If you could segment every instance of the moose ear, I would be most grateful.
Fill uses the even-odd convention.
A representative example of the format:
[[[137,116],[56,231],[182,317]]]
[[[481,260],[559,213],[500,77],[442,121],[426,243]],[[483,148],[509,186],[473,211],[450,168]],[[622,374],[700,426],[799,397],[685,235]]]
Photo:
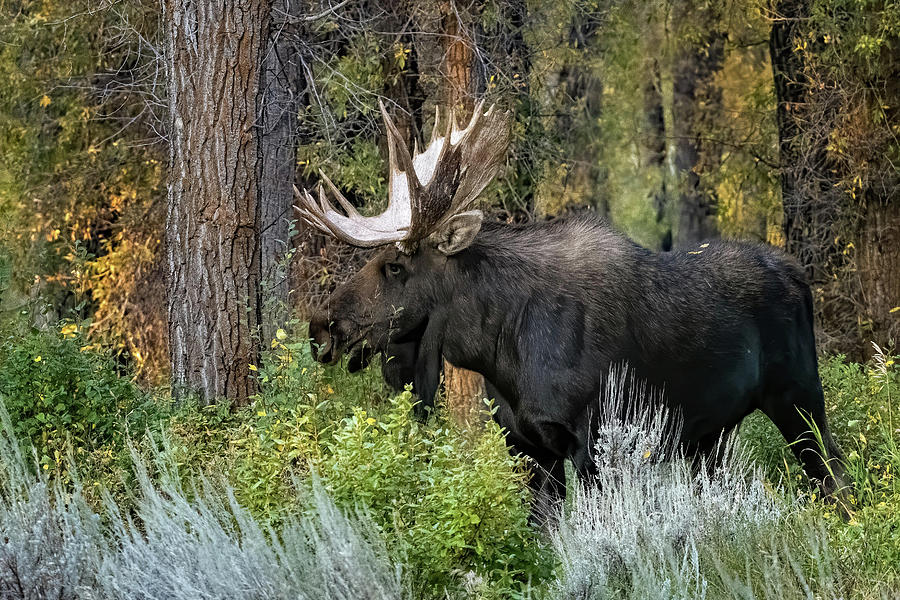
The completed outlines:
[[[482,211],[474,210],[461,213],[454,216],[438,231],[433,234],[437,249],[442,253],[449,256],[457,253],[468,247],[473,241],[482,226],[483,216]]]

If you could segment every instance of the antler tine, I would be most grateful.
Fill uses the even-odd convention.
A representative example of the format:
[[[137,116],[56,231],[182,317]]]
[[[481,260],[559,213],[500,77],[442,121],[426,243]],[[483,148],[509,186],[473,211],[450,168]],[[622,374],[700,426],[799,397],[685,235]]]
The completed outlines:
[[[324,233],[335,235],[334,231],[327,225],[317,207],[316,202],[310,194],[308,190],[304,189],[302,193],[296,186],[293,186],[294,195],[301,205],[301,206],[294,205],[294,207],[308,224]]]
[[[332,193],[337,199],[341,206],[345,211],[348,217],[355,218],[361,218],[361,216],[354,207],[343,195],[323,171],[319,170],[320,175],[329,187]],[[323,200],[325,195],[320,195]]]
[[[494,176],[502,165],[509,139],[509,112],[496,114],[496,105],[492,105],[487,112],[483,111],[484,100],[480,100],[477,104],[472,116],[465,130],[459,131],[459,138],[454,141],[462,153],[462,164],[465,171],[453,201],[452,213],[466,209],[477,197]]]
[[[392,142],[392,137],[388,128],[386,126],[388,138],[387,143],[388,149],[389,171],[393,171],[396,164],[396,154],[394,146]],[[389,119],[387,112],[381,99],[379,99],[379,105],[383,120],[387,122]]]
[[[354,216],[344,216],[334,210],[326,197],[324,188],[320,185],[318,191],[318,202],[306,189],[302,193],[294,186],[294,194],[300,202],[300,206],[295,206],[303,219],[311,226],[345,243],[359,247],[375,247],[403,240],[406,234],[404,228],[388,231],[383,231],[372,227],[372,218],[360,217],[358,213]]]
[[[441,148],[438,154],[437,163],[439,164],[445,159],[447,151],[452,147],[452,134],[454,126],[454,119],[451,117],[445,125],[445,131]],[[450,112],[453,114],[454,110]]]
[[[483,111],[484,99],[480,99],[476,105],[473,111],[469,121],[465,128],[461,130],[454,124],[454,131],[462,133],[461,137],[454,141],[455,144],[459,144],[472,135],[476,130],[483,115]],[[495,105],[492,105],[488,112],[483,116],[491,116],[491,112]]]
[[[439,127],[440,113],[438,105],[436,103],[435,108],[435,115],[433,128],[430,141],[434,141],[438,136],[439,131]]]
[[[321,211],[319,214],[319,220],[325,225],[327,232],[330,232],[341,241],[351,244],[355,244],[359,241],[348,234],[329,217],[329,212],[335,212],[331,204],[326,195],[323,187],[320,182],[318,189],[318,200]],[[329,179],[330,188],[335,189]],[[354,217],[349,217],[351,221]]]
[[[333,208],[327,198],[325,194],[324,188],[321,183],[317,186],[318,196],[318,205],[317,207],[320,211],[319,215],[322,215],[323,219],[327,221],[327,216],[329,211],[333,211]]]
[[[473,129],[477,124],[481,120],[482,116],[490,116],[491,112],[494,108],[495,105],[492,105],[489,109],[487,113],[483,113],[483,107],[486,100],[482,99],[477,102],[477,103],[474,109],[468,125],[467,124],[467,129]]]
[[[379,104],[388,135],[389,156],[390,166],[405,173],[410,184],[411,192],[414,187],[418,187],[419,183],[413,165],[412,158],[399,130],[388,114],[383,103],[379,99]],[[395,160],[390,162],[390,158],[396,159],[398,154],[400,163],[398,166]]]
[[[293,186],[294,195],[300,203],[300,206],[294,205],[294,208],[300,212],[306,222],[323,232],[330,233],[331,229],[327,226],[323,220],[323,216],[318,206],[316,201],[309,192],[305,188],[302,193],[296,186]]]
[[[305,188],[302,193],[295,185],[292,185],[295,198],[300,202],[301,206],[294,205],[294,208],[298,210],[301,214],[308,215],[314,218],[317,222],[320,221],[317,214],[318,212],[315,201]]]

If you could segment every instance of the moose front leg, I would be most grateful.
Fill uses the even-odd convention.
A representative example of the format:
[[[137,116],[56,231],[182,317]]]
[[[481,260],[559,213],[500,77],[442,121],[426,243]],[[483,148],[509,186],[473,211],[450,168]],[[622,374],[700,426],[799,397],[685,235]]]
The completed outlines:
[[[389,343],[383,354],[383,358],[381,370],[383,379],[394,391],[402,392],[408,384],[415,384],[415,370],[418,353],[418,340],[400,343]]]
[[[532,495],[532,502],[530,520],[538,526],[549,528],[557,522],[566,494],[566,478],[564,457],[540,448],[536,446],[526,438],[510,429],[507,434],[507,443],[514,454],[521,453],[530,459],[529,464],[532,474],[528,484]]]

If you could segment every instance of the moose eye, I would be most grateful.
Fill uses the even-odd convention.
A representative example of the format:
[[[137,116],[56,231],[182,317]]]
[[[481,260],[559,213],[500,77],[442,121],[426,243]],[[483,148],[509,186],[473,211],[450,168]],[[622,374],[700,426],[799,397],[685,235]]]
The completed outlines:
[[[387,263],[385,266],[385,272],[389,275],[395,277],[400,275],[404,270],[403,266],[397,263]]]

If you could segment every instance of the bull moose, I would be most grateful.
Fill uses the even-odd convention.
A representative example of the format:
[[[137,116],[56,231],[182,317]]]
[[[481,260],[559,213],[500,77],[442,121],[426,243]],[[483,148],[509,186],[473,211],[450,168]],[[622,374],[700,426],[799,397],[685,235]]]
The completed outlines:
[[[397,352],[399,360],[387,375],[398,382],[411,379],[422,406],[431,407],[438,387],[443,356],[453,365],[481,373],[501,405],[498,415],[512,448],[530,457],[538,465],[530,484],[549,507],[565,494],[564,460],[570,457],[580,475],[589,476],[594,468],[590,440],[596,409],[610,365],[626,361],[633,373],[664,393],[665,401],[682,415],[681,443],[687,452],[707,453],[748,414],[759,408],[776,424],[811,478],[830,494],[844,486],[840,451],[828,430],[815,348],[811,294],[800,267],[782,252],[760,244],[714,241],[688,250],[656,253],[641,247],[596,218],[582,217],[518,225],[485,222],[480,211],[468,209],[505,161],[509,135],[507,115],[479,104],[464,129],[451,117],[442,129],[437,114],[431,141],[423,152],[410,152],[382,104],[389,156],[389,203],[384,214],[362,217],[322,172],[322,178],[344,211],[333,208],[320,183],[318,199],[295,188],[299,212],[311,226],[358,247],[384,247],[348,283],[337,289],[310,320],[310,335],[318,361],[334,363],[346,353],[357,368],[365,361],[364,351]],[[813,440],[811,423],[818,429],[825,451]]]

